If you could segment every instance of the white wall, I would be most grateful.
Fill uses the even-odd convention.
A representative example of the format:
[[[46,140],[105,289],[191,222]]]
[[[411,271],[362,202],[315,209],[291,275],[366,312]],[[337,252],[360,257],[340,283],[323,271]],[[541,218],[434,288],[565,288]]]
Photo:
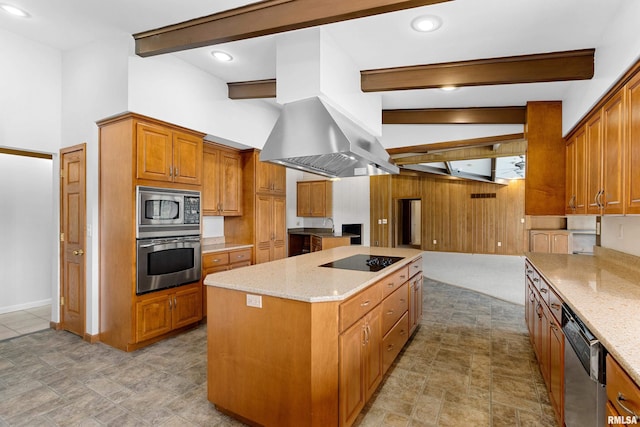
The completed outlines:
[[[640,256],[640,216],[603,216],[601,222],[601,246],[637,256]]]
[[[603,27],[603,39],[600,45],[596,47],[594,76],[591,80],[573,82],[569,90],[563,95],[563,134],[567,133],[597,102],[600,98],[626,71],[629,67],[633,65],[640,56],[640,37],[638,37],[638,19],[640,15],[640,1],[627,1],[622,3],[621,10],[615,15],[615,19],[606,23],[606,27]]]
[[[52,296],[52,282],[51,278],[54,259],[52,255],[52,222],[53,198],[51,182],[53,164],[52,160],[4,154],[0,154],[0,313],[4,313],[49,304]]]

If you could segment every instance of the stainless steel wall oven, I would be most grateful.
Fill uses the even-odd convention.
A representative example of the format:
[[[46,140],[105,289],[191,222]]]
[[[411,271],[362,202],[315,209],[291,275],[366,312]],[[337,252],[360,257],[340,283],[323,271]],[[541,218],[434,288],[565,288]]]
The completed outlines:
[[[200,280],[201,276],[200,208],[200,192],[139,186],[136,191],[137,201],[137,224],[136,291],[137,295],[178,286]]]

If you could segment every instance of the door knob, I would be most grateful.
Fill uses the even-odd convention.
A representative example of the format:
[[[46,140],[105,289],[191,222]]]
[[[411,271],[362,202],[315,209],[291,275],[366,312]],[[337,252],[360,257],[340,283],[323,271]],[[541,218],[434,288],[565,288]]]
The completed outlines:
[[[81,249],[77,250],[74,250],[73,253],[75,255],[83,255],[84,253],[85,252]]]

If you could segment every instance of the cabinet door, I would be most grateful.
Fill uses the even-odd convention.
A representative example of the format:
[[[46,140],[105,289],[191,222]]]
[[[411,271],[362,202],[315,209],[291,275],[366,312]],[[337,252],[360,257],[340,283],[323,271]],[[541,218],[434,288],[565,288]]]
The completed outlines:
[[[273,216],[272,230],[274,238],[273,239],[273,251],[270,260],[282,259],[286,257],[286,238],[287,234],[286,229],[286,199],[283,197],[273,197],[273,211],[272,218]]]
[[[566,147],[566,154],[565,159],[566,163],[565,182],[565,211],[566,215],[575,213],[576,185],[576,140],[575,135],[568,143]]]
[[[603,214],[623,214],[623,177],[624,151],[624,91],[619,91],[603,108],[603,136],[602,140],[603,146],[603,188],[604,192],[601,198],[604,210]]]
[[[369,399],[375,391],[380,383],[383,377],[382,334],[382,326],[381,307],[379,304],[365,316],[366,340],[366,350],[364,356],[364,375],[365,401]]]
[[[586,214],[587,175],[587,156],[586,133],[585,129],[583,128],[578,131],[575,137],[575,186],[574,213],[579,214]]]
[[[179,183],[195,185],[200,185],[202,180],[202,166],[203,144],[203,139],[187,133],[175,131],[173,134],[173,158],[174,176],[173,181]]]
[[[550,322],[550,356],[549,376],[550,378],[549,387],[552,406],[553,406],[559,419],[559,425],[563,425],[564,393],[564,335],[561,328],[554,319],[549,316]]]
[[[297,208],[297,216],[302,217],[307,217],[311,215],[310,194],[311,186],[309,182],[297,182],[297,198],[296,202]]]
[[[322,181],[318,182],[314,182],[310,183],[310,199],[309,203],[310,209],[310,216],[315,217],[323,217],[328,216],[326,213],[327,200],[326,199],[326,182]]]
[[[527,283],[526,288],[526,309],[525,314],[530,337],[533,345],[534,340],[536,331],[537,315],[536,309],[537,307],[537,302],[535,294],[535,291],[530,283]],[[535,344],[534,347],[535,350]]]
[[[202,318],[202,293],[200,287],[193,287],[191,288],[177,291],[173,296],[172,313],[172,327],[175,329],[200,321]]]
[[[541,299],[539,304],[538,335],[540,341],[539,346],[539,362],[541,371],[546,384],[550,384],[550,333],[551,329],[549,320],[551,316],[546,309],[544,303]]]
[[[271,164],[271,178],[273,185],[273,193],[276,195],[286,195],[286,169],[284,166],[273,164]]]
[[[586,140],[587,148],[587,191],[586,195],[587,213],[592,214],[598,214],[601,212],[600,203],[602,188],[602,147],[601,116],[598,114],[588,122],[586,130],[587,136]]]
[[[142,300],[136,303],[136,342],[141,342],[168,332],[172,330],[171,311],[172,300],[171,296],[162,295],[155,297],[146,297]]]
[[[286,168],[280,165],[273,164],[268,162],[264,162],[258,161],[256,164],[256,192],[282,195],[286,194]]]
[[[173,148],[172,133],[169,129],[155,125],[140,122],[136,124],[136,130],[137,178],[169,182],[173,181]]]
[[[222,151],[220,155],[219,198],[221,214],[225,216],[242,216],[242,176],[241,159],[239,153]]]
[[[533,252],[539,252],[546,253],[550,252],[550,238],[549,233],[545,232],[530,232],[530,250]]]
[[[630,81],[626,87],[627,117],[627,125],[626,160],[626,176],[625,181],[626,191],[626,214],[640,214],[640,73]]]
[[[366,330],[366,323],[362,320],[353,325],[340,335],[339,340],[339,402],[340,426],[351,426],[364,406],[366,400],[366,396],[364,384],[364,368],[363,364],[367,333]]]
[[[569,238],[570,236],[566,233],[551,233],[550,237],[551,247],[551,253],[565,254],[569,253]]]
[[[272,215],[273,207],[272,209],[273,200],[272,196],[260,195],[256,195],[256,229],[255,264],[271,261],[271,252],[274,238],[272,228],[273,220]]]
[[[219,150],[211,149],[205,146],[203,153],[203,179],[201,199],[201,209],[204,215],[220,215],[219,208],[219,161],[221,152]]]

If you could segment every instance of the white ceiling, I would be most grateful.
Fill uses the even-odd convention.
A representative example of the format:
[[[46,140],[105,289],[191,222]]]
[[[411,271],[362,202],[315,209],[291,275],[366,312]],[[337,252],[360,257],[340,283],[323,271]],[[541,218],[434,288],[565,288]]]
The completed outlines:
[[[371,69],[591,48],[598,48],[605,32],[625,0],[455,0],[450,2],[327,25],[328,32],[351,57],[360,69]],[[0,11],[0,28],[64,51],[82,46],[113,34],[132,34],[238,7],[255,1],[243,0],[0,0],[22,8],[32,15],[30,19],[15,19]],[[461,88],[448,93],[437,89],[383,92],[382,101],[384,109],[504,106],[524,106],[528,100],[562,100],[568,86],[582,82],[543,83]],[[215,47],[206,47],[172,54],[227,82],[276,78],[276,48],[275,35],[218,45],[214,49],[225,50],[234,56],[234,62],[222,63],[213,60],[210,53]],[[425,14],[438,15],[443,21],[442,27],[434,33],[417,33],[410,28],[410,22],[416,17]]]

